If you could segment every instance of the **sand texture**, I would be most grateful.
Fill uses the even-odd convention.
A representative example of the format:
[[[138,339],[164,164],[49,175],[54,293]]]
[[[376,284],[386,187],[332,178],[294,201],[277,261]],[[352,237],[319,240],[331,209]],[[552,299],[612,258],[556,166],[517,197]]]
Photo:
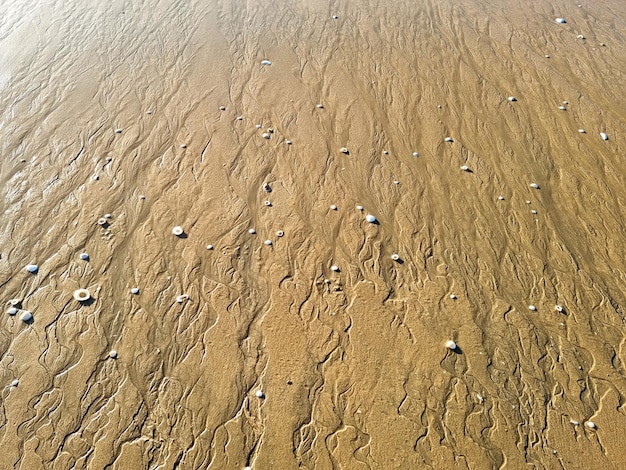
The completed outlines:
[[[173,469],[281,470],[302,469],[623,469],[626,461],[626,9],[625,1],[368,0],[54,1],[0,1],[0,343],[0,470]],[[89,289],[92,299],[81,304],[72,296],[79,287]]]

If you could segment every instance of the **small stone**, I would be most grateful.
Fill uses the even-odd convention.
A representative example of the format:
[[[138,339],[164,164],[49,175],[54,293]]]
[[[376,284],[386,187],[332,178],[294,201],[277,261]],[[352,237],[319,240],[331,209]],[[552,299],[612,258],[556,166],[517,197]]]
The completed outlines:
[[[510,96],[506,99],[508,99],[508,101],[512,102],[516,102],[517,100],[514,96]]]
[[[563,313],[565,311],[563,306],[559,305],[556,305],[555,308],[556,311],[560,313]]]
[[[288,145],[292,145],[292,141],[291,140],[287,140],[286,143]]]
[[[225,111],[226,109],[226,107],[225,106],[221,106],[218,108],[222,111]]]
[[[334,211],[338,210],[337,209],[337,206],[333,204],[333,205],[330,206],[330,209]]]
[[[504,196],[500,196],[499,195],[498,200],[502,201],[505,200]]]
[[[586,133],[586,132],[585,130],[581,128],[582,129],[578,129],[578,132],[581,133]]]
[[[238,116],[237,115],[236,120],[241,121],[243,120],[243,116]]]
[[[262,60],[261,63],[263,65],[272,65],[272,63],[268,60]]]
[[[443,140],[446,142],[454,142],[454,141],[451,137],[447,137]]]
[[[376,223],[377,221],[376,217],[371,214],[367,214],[366,217],[366,221],[370,223]]]
[[[186,294],[182,294],[178,296],[177,295],[176,299],[175,299],[177,303],[182,303],[189,299],[189,296]]]
[[[182,227],[180,226],[174,226],[172,230],[172,234],[178,237],[182,236],[184,233],[184,231]]]
[[[146,199],[146,196],[145,195],[141,195],[140,194],[139,199],[144,200]]]
[[[597,425],[592,421],[587,421],[586,423],[585,421],[585,426],[590,429],[594,429],[594,431],[597,427]]]
[[[398,261],[400,258],[398,254],[395,253],[391,255],[391,259],[395,261]]]
[[[209,250],[213,250],[214,248],[215,247],[211,244],[207,245],[206,249]]]
[[[453,294],[450,294],[450,299],[455,300],[457,299],[457,295]]]
[[[255,392],[255,396],[258,398],[264,398],[265,396],[264,392],[260,389]]]
[[[319,109],[323,109],[324,108],[323,104],[320,103],[315,106]]]
[[[25,266],[25,269],[29,272],[33,274],[35,274],[37,273],[39,269],[38,265],[34,264],[29,264]]]
[[[18,307],[21,303],[22,302],[21,299],[17,298],[16,298],[8,300],[8,304],[11,306]]]
[[[532,188],[536,189],[540,189],[539,185],[535,183],[531,183],[530,186]]]
[[[460,167],[461,170],[467,172],[471,171],[470,170],[470,168],[468,166],[464,165]]]
[[[578,421],[574,420],[570,420],[570,422],[569,420],[570,424],[575,425],[573,426],[578,426],[580,423]]]
[[[383,150],[383,154],[385,155],[389,155],[389,152],[387,150]]]
[[[251,228],[248,230],[249,234],[256,234],[256,230],[253,228]]]
[[[185,144],[181,144],[180,147],[182,149],[186,149],[187,147],[187,145]]]
[[[19,318],[24,322],[26,323],[32,320],[33,316],[31,312],[25,310],[25,311],[22,312]]]
[[[102,217],[103,218],[98,219],[97,223],[102,226],[105,227],[108,225],[108,220],[106,218]]]
[[[14,307],[10,307],[7,311],[7,315],[8,314],[12,316],[16,315],[18,313],[18,309]]]
[[[568,109],[564,106],[559,106],[559,109],[564,111]]]
[[[457,347],[456,343],[454,341],[450,340],[448,340],[445,345],[446,347],[447,348],[451,350],[455,350]]]
[[[533,214],[537,214],[537,211],[535,210],[531,210],[532,215]]]
[[[85,253],[81,253],[79,256],[80,259],[86,261],[88,261],[90,258],[89,254]]]
[[[582,40],[586,39],[585,36],[584,36],[580,34],[578,36],[577,34],[577,39],[582,39]]]
[[[265,240],[264,244],[268,246],[271,246],[273,244],[271,240],[267,239],[268,240]]]
[[[264,202],[265,206],[269,207],[273,206],[272,205],[271,201],[267,200]]]
[[[340,153],[349,154],[349,150],[345,147],[343,147],[339,150],[342,152]]]
[[[418,157],[419,155],[419,153],[417,152],[413,152],[413,154],[411,154],[415,157]]]
[[[17,387],[19,385],[19,381],[18,379],[14,379],[11,383],[12,388],[13,387]]]
[[[600,135],[602,139],[603,140],[605,141],[609,139],[607,134],[603,132],[601,132]]]
[[[332,17],[333,19],[337,19],[340,17],[336,15],[333,15]]]
[[[135,295],[138,295],[140,293],[140,289],[136,287],[134,287],[130,289],[130,292]]]
[[[118,129],[120,128],[116,129],[115,130],[114,132],[118,134],[122,133],[122,129]]]
[[[340,269],[337,265],[333,265],[330,267],[331,271],[335,272],[339,272],[340,270]]]
[[[532,311],[537,311],[537,307],[533,305],[529,305],[528,309]]]
[[[560,24],[565,24],[566,22],[567,21],[563,18],[559,18],[561,17],[557,18],[556,17],[555,21]]]
[[[364,207],[360,205],[357,205],[356,208],[358,211],[363,211],[364,209]]]
[[[265,139],[270,139],[270,134],[268,133],[263,133],[262,136]]]
[[[108,355],[110,359],[117,359],[118,357],[118,352],[115,350],[111,350]]]
[[[284,235],[284,231],[280,230],[276,232],[276,235],[279,237],[283,237]]]

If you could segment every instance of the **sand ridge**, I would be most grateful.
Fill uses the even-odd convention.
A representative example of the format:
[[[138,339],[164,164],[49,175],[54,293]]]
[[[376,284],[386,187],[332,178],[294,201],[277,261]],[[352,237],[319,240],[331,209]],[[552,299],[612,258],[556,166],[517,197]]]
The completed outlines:
[[[0,294],[34,315],[30,324],[4,312],[0,318],[0,447],[5,451],[0,468],[41,469],[213,469],[569,468],[619,468],[626,457],[621,438],[625,430],[625,208],[624,137],[626,133],[624,4],[614,0],[593,3],[450,1],[263,2],[22,2],[0,5],[0,189]],[[77,288],[89,288],[94,302],[80,304],[71,297]],[[23,269],[30,262],[39,265],[36,275]],[[450,338],[459,345],[455,352],[444,347]],[[171,233],[177,224],[186,231],[180,238]],[[111,216],[105,228],[96,222],[107,213]]]

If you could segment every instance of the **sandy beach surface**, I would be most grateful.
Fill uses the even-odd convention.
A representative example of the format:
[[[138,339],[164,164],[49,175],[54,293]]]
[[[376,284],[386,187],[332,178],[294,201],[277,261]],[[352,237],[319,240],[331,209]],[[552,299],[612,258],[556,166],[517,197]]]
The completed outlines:
[[[626,456],[626,9],[625,1],[367,0],[236,0],[54,1],[0,1],[0,431],[0,470],[161,469],[289,470],[294,469],[623,469]],[[89,289],[87,302],[73,298],[77,289]]]

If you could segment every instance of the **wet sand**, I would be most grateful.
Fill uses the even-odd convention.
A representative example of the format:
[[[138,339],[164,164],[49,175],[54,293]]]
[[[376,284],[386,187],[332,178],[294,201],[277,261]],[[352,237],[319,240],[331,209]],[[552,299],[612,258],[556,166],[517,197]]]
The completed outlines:
[[[618,0],[581,3],[563,1],[317,1],[63,2],[18,0],[0,4],[0,288],[1,300],[20,299],[18,313],[0,315],[0,445],[3,469],[408,469],[620,469],[626,460],[626,310],[626,99],[626,5]],[[88,288],[94,299],[82,304],[72,298],[75,289]],[[19,320],[24,309],[33,313],[30,323]],[[175,225],[185,229],[181,237],[171,234]],[[23,269],[28,264],[39,265],[36,274]]]

